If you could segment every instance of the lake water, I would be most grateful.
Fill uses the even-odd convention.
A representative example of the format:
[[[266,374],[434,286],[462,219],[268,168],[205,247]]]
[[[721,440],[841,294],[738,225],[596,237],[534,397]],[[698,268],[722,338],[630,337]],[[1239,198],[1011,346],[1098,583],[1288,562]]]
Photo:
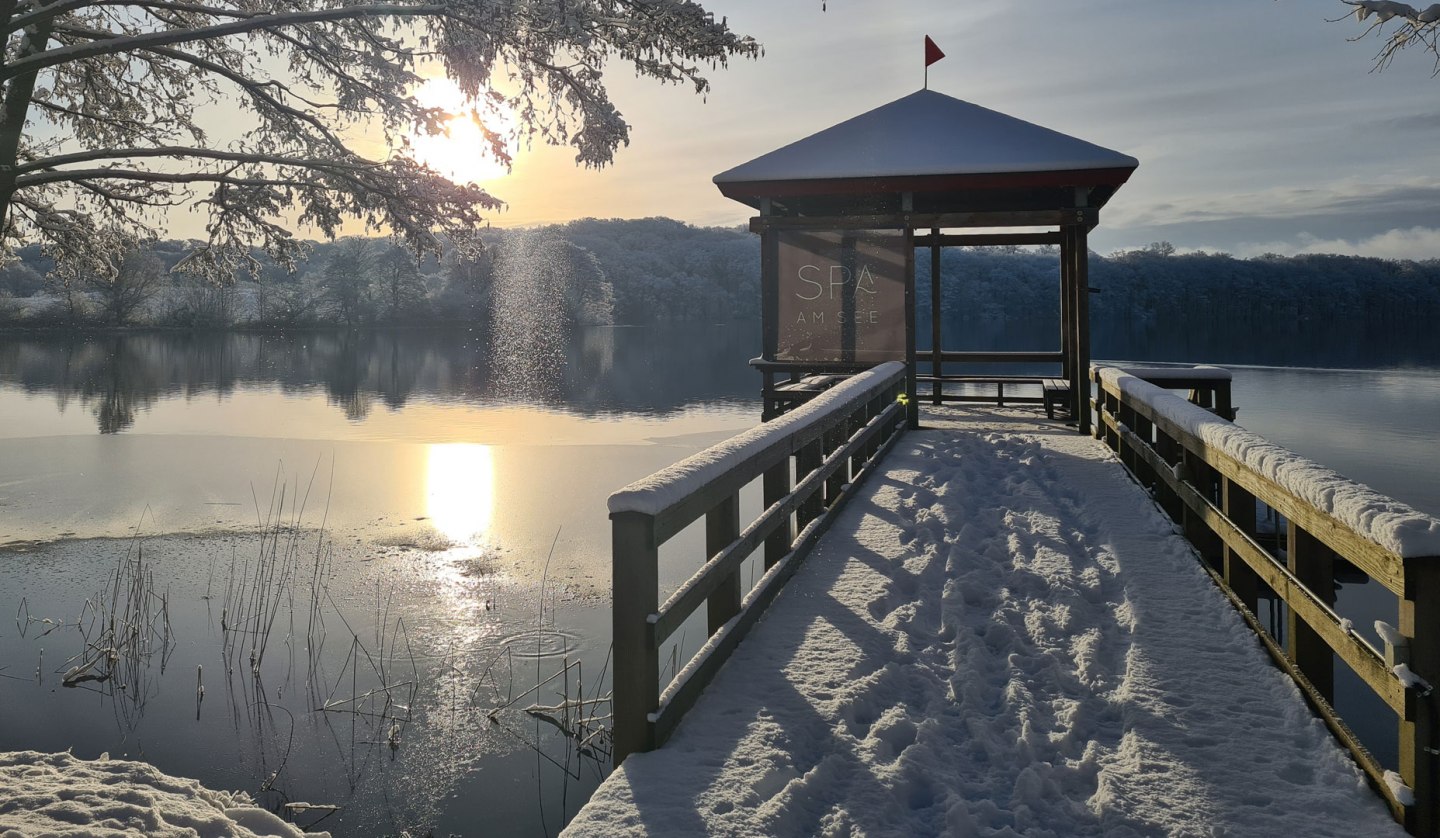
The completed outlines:
[[[297,801],[343,807],[318,825],[342,833],[554,834],[608,769],[601,737],[583,741],[602,721],[609,634],[609,529],[603,500],[614,489],[754,424],[759,378],[744,364],[759,344],[756,327],[706,327],[586,330],[572,339],[563,362],[528,371],[522,383],[491,370],[488,342],[465,331],[0,339],[0,677],[0,748],[137,756],[219,788],[245,789],[272,807]],[[1397,369],[1392,359],[1374,355],[1375,371],[1234,366],[1240,424],[1432,514],[1440,512],[1440,363]],[[672,588],[693,570],[694,533],[664,556],[663,585]],[[1387,606],[1358,585],[1340,599],[1358,623]],[[562,695],[588,702],[547,719],[523,712],[528,705],[557,705]],[[1228,362],[1219,348],[1190,347],[1194,360]],[[1116,357],[1186,360],[1124,346]],[[88,681],[108,663],[115,677]]]
[[[610,569],[606,497],[611,491],[754,424],[756,379],[747,366],[755,329],[704,328],[675,333],[623,329],[591,330],[575,337],[564,360],[524,382],[525,399],[495,393],[487,343],[465,332],[199,336],[142,336],[0,341],[0,612],[13,629],[0,627],[0,747],[133,755],[218,788],[246,789],[272,807],[293,801],[344,806],[320,826],[342,833],[551,834],[581,805],[607,768],[600,740],[580,744],[522,708],[601,694],[608,654]],[[67,671],[118,645],[124,677],[61,686]],[[142,627],[147,643],[118,644],[94,619],[113,612]],[[535,695],[525,690],[576,662],[580,664]],[[694,569],[670,563],[664,578],[673,587]],[[128,592],[144,588],[139,607]]]

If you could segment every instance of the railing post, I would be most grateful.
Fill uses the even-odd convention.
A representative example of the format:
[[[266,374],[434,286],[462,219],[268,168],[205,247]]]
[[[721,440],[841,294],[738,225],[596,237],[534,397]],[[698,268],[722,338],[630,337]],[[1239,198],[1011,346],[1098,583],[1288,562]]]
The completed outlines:
[[[1399,773],[1415,795],[1416,803],[1407,810],[1405,827],[1413,835],[1433,835],[1440,831],[1440,774],[1437,770],[1437,755],[1431,750],[1440,746],[1435,703],[1437,695],[1422,696],[1420,690],[1406,690],[1405,712],[1400,721],[1399,750]],[[1440,604],[1440,556],[1406,560],[1404,571],[1404,594],[1400,600],[1399,630],[1409,641],[1409,666],[1413,672],[1433,684],[1440,680]]]
[[[886,391],[881,392],[867,402],[865,413],[866,424],[878,417],[883,411],[887,403]],[[871,437],[862,450],[863,459],[867,463],[872,459],[882,443],[884,434],[881,433]]]
[[[824,491],[824,504],[826,508],[832,506],[842,491],[845,484],[849,482],[848,461],[840,465],[825,482]],[[847,437],[846,432],[846,425],[842,423],[824,432],[823,436],[825,457],[842,448]]]
[[[1227,421],[1234,421],[1236,414],[1232,398],[1232,382],[1227,378],[1216,382],[1214,395],[1215,405],[1215,411],[1219,416]]]
[[[1110,392],[1106,392],[1104,397],[1112,416],[1118,420],[1120,407],[1120,397]],[[1118,452],[1120,450],[1121,436],[1118,429],[1107,429],[1107,433],[1111,442],[1111,447]]]
[[[795,456],[796,468],[796,483],[801,482],[819,467],[823,461],[822,440],[818,438],[801,447]],[[801,503],[797,510],[797,527],[801,530],[824,511],[823,486]]]
[[[1223,543],[1219,535],[1209,527],[1202,515],[1190,509],[1188,505],[1182,503],[1183,529],[1186,537],[1212,568],[1223,569]],[[1217,473],[1205,462],[1187,449],[1182,449],[1182,461],[1184,465],[1184,472],[1195,488],[1205,499],[1214,503],[1216,499],[1215,485]]]
[[[651,750],[656,745],[647,715],[657,709],[659,700],[659,653],[653,641],[650,617],[658,611],[658,547],[655,541],[653,517],[637,512],[612,513],[613,688],[612,703],[614,716],[613,759],[617,767],[629,753]]]
[[[762,374],[762,410],[761,421],[766,423],[778,415],[777,402],[775,395],[775,373],[769,369],[763,369]]]
[[[1122,422],[1122,412],[1124,408],[1122,397],[1105,389],[1104,395],[1110,414],[1114,420],[1116,427],[1109,431],[1108,440],[1111,448],[1116,452],[1117,458],[1128,465],[1127,455],[1124,438],[1119,427]]]
[[[791,490],[791,457],[786,457],[765,471],[762,480],[763,504],[768,508],[783,499]],[[792,548],[795,536],[794,514],[786,516],[783,522],[766,540],[764,550],[764,564],[767,569],[779,562]]]
[[[1147,418],[1137,412],[1131,407],[1128,412],[1129,418],[1127,424],[1142,441],[1159,452],[1159,446],[1156,440],[1153,423]],[[1132,471],[1140,475],[1142,484],[1151,487],[1155,487],[1159,479],[1145,459],[1132,451],[1130,464]]]
[[[1157,499],[1170,517],[1177,522],[1183,523],[1185,505],[1167,482],[1155,475],[1152,482]],[[1164,462],[1172,467],[1183,464],[1183,447],[1160,428],[1154,428],[1154,449]],[[1149,437],[1149,432],[1153,425],[1149,420],[1142,420],[1146,428],[1145,436]]]
[[[1108,441],[1111,433],[1103,419],[1103,415],[1108,405],[1109,395],[1100,378],[1099,369],[1093,366],[1089,371],[1089,377],[1092,382],[1092,390],[1095,394],[1096,404],[1095,409],[1097,421],[1092,434],[1096,440]]]
[[[1320,600],[1332,606],[1335,599],[1333,576],[1333,554],[1329,548],[1293,521],[1289,521],[1287,533],[1287,565],[1292,574]],[[1321,695],[1333,703],[1333,654],[1331,649],[1307,623],[1287,607],[1286,643],[1287,653]]]
[[[1252,613],[1256,612],[1258,601],[1259,577],[1251,567],[1226,544],[1223,549],[1223,574],[1228,587]],[[1223,514],[1239,529],[1253,540],[1257,534],[1255,499],[1253,495],[1227,478],[1222,477],[1221,502]]]
[[[706,514],[706,542],[707,556],[712,557],[727,547],[739,537],[739,494],[731,494]],[[727,622],[739,612],[741,604],[741,580],[738,568],[724,579],[707,600],[708,634],[713,635]]]
[[[847,439],[865,427],[873,417],[870,408],[873,401],[868,401],[863,404],[857,405],[849,417],[845,426],[847,430]],[[868,459],[866,447],[861,447],[849,460],[849,472],[851,480],[863,470]]]

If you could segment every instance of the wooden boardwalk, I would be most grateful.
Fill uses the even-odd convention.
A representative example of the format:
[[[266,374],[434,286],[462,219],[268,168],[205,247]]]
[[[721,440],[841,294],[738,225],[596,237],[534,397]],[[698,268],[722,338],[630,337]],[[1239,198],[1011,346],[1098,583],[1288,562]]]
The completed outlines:
[[[1385,806],[1200,566],[1196,553],[1103,444],[1030,411],[947,408],[927,412],[924,430],[908,432],[835,520],[816,548],[661,749],[629,756],[566,830],[569,835],[931,835],[1005,832],[1041,835],[1265,834],[1403,835]]]

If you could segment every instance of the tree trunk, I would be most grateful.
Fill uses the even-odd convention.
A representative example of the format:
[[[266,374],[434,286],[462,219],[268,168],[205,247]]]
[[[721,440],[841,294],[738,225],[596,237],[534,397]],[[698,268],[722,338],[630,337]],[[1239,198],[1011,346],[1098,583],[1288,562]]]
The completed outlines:
[[[9,210],[15,190],[17,156],[38,74],[30,71],[11,79],[4,87],[3,100],[0,104],[0,230],[4,230],[11,220]],[[20,59],[43,51],[46,47],[52,31],[52,24],[47,21],[27,30],[15,58]],[[14,3],[7,2],[3,5],[13,11]],[[10,18],[7,11],[4,19]]]

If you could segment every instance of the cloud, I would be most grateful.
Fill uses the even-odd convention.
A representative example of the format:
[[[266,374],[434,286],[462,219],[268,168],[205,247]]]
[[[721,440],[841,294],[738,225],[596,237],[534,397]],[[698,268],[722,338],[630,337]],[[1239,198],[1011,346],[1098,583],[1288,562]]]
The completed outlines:
[[[1440,258],[1440,228],[1413,227],[1408,229],[1395,229],[1362,238],[1322,238],[1303,233],[1292,240],[1257,243],[1243,243],[1234,248],[1235,255],[1245,257],[1257,256],[1266,253],[1278,253],[1283,255],[1304,254],[1329,254],[1352,255],[1401,260],[1423,260]]]
[[[1159,203],[1142,206],[1124,205],[1111,213],[1110,223],[1122,223],[1143,218],[1153,224],[1169,225],[1202,223],[1242,219],[1288,219],[1343,215],[1348,216],[1412,213],[1419,218],[1433,218],[1440,214],[1440,179],[1411,177],[1404,182],[1373,182],[1345,179],[1310,187],[1282,187],[1246,193],[1198,198],[1186,203]]]
[[[1382,257],[1415,259],[1440,258],[1440,239],[1433,230],[1440,215],[1440,178],[1416,177],[1404,182],[1363,182],[1357,179],[1337,180],[1311,187],[1283,187],[1226,196],[1208,195],[1187,203],[1126,204],[1102,214],[1102,224],[1095,234],[1095,246],[1102,251],[1167,239],[1183,250],[1202,249],[1252,255],[1268,252],[1287,254],[1324,252],[1357,253]]]
[[[1385,120],[1382,124],[1385,127],[1401,130],[1432,130],[1440,127],[1440,111],[1435,112],[1415,114]],[[1373,126],[1363,126],[1365,133],[1370,134],[1373,130]]]

